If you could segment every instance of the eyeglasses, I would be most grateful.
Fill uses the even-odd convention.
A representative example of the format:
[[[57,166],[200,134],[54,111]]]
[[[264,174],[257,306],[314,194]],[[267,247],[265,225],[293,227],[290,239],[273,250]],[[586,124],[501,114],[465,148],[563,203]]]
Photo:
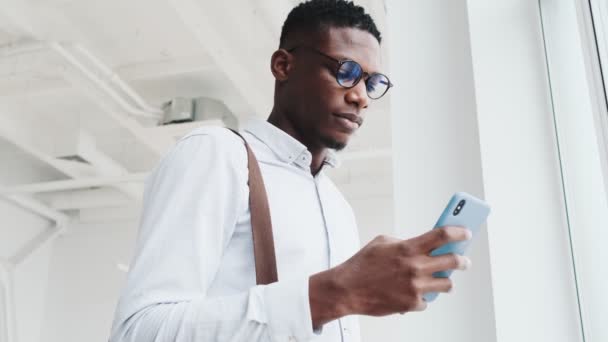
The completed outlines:
[[[371,73],[364,72],[360,64],[352,60],[348,59],[339,60],[324,53],[314,48],[303,46],[297,46],[285,51],[292,52],[297,49],[306,48],[337,63],[338,67],[335,73],[336,80],[339,85],[348,89],[355,87],[361,79],[364,79],[367,95],[372,99],[380,99],[390,88],[394,86],[390,81],[386,75],[379,73]]]

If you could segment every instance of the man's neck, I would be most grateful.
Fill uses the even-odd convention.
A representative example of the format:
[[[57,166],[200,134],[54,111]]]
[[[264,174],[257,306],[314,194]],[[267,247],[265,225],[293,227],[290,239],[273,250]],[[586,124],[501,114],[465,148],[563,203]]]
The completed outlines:
[[[284,115],[273,109],[267,121],[276,127],[282,130],[304,145],[312,155],[311,166],[311,174],[316,175],[321,170],[327,154],[327,148],[322,146],[314,146],[311,142],[304,138],[289,119]]]

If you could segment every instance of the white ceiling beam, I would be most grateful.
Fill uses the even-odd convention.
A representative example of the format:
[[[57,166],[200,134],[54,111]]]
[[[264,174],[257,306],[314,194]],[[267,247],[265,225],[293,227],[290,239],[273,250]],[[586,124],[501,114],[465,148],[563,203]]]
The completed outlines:
[[[85,133],[80,133],[76,138],[71,139],[66,135],[58,137],[54,144],[41,144],[39,137],[34,134],[31,129],[28,129],[27,125],[17,120],[10,120],[8,115],[0,115],[0,135],[31,155],[55,168],[69,176],[77,179],[82,177],[103,176],[120,176],[128,174],[127,170],[96,148],[93,138]],[[56,157],[53,153],[61,150],[72,151],[88,161],[90,165],[77,162],[63,160]],[[119,184],[115,186],[127,194],[132,198],[137,201],[141,200],[142,196],[140,187],[127,184]],[[145,134],[142,127],[136,129]],[[167,138],[167,147],[171,141]],[[70,144],[75,145],[70,149]]]
[[[129,174],[129,171],[124,167],[106,155],[97,148],[93,137],[85,132],[81,131],[78,146],[78,154],[94,166],[100,176],[121,176]],[[116,184],[115,187],[131,197],[139,202],[142,198],[141,187],[130,184]]]
[[[13,195],[9,196],[6,196],[6,198],[25,209],[29,210],[43,217],[52,221],[59,226],[65,226],[70,219],[69,216],[59,211],[52,208],[41,202],[27,196],[19,195]]]
[[[131,205],[132,200],[113,189],[107,188],[97,188],[99,189],[75,190],[56,193],[48,193],[39,195],[42,201],[43,201],[56,210],[74,210],[98,208],[110,207],[127,206]],[[143,190],[143,183],[139,183],[139,188]]]
[[[5,109],[4,114],[0,116],[0,135],[27,153],[73,178],[107,175],[114,176],[128,173],[123,167],[96,149],[90,138],[79,146],[74,146],[73,151],[78,149],[94,165],[87,165],[82,163],[58,159],[54,153],[57,148],[70,149],[69,145],[78,143],[77,139],[71,139],[66,135],[60,135],[50,143],[41,142],[40,136],[31,130],[30,125],[14,115],[8,114]],[[142,140],[150,143],[152,149],[159,155],[173,143],[170,138],[152,140],[143,127],[132,119],[112,112],[116,120],[126,126]],[[127,184],[122,189],[137,201],[141,199],[140,188],[131,186]]]
[[[47,245],[51,242],[64,231],[62,227],[56,226],[53,228],[45,229],[44,231],[37,235],[33,238],[25,243],[15,254],[8,258],[8,262],[13,265],[14,268],[18,266],[29,257],[39,250]]]
[[[135,173],[116,176],[112,176],[92,177],[68,180],[46,182],[23,185],[5,188],[0,188],[0,195],[5,196],[24,194],[28,194],[65,191],[95,187],[99,187],[117,185],[124,183],[142,183],[148,175],[150,173],[144,172],[140,173]]]
[[[229,96],[240,96],[252,108],[254,113],[234,113],[241,119],[253,115],[260,117],[267,117],[272,107],[273,83],[269,68],[271,54],[278,44],[258,18],[253,15],[256,9],[251,1],[243,1],[236,4],[226,1],[167,0],[174,8],[184,23],[193,33],[217,66],[232,83],[237,93]],[[236,17],[239,21],[238,25],[230,25]],[[254,34],[256,39],[251,39]],[[260,55],[263,60],[259,61]]]
[[[139,216],[138,215],[141,211],[141,204],[125,206],[97,208],[89,209],[85,208],[79,211],[79,214],[77,222],[79,224],[88,224],[101,222],[105,223],[117,221],[130,221],[137,220]]]
[[[48,153],[48,146],[40,143],[40,137],[34,134],[26,122],[15,117],[12,113],[8,113],[6,109],[0,107],[0,136],[15,145],[23,151],[63,173],[71,177],[76,178],[83,176],[95,176],[95,171],[93,167],[80,163],[63,160],[52,157]]]

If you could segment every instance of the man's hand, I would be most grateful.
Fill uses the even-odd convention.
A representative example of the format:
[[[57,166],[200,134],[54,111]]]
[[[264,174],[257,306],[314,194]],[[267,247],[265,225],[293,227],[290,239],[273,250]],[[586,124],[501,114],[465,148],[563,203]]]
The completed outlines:
[[[316,328],[330,321],[347,315],[356,314],[376,316],[424,310],[428,306],[421,296],[429,292],[448,292],[454,287],[450,278],[434,278],[432,273],[453,269],[467,270],[471,262],[468,258],[453,254],[430,257],[430,252],[446,243],[470,239],[470,233],[467,229],[459,227],[442,227],[408,240],[401,240],[385,236],[378,236],[343,264],[310,277],[309,292],[313,326]]]

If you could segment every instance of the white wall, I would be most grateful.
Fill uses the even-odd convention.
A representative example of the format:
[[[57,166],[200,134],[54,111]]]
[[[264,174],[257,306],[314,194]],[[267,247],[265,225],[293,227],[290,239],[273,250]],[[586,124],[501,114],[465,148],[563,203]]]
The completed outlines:
[[[137,221],[134,219],[100,224],[77,225],[65,236],[57,238],[51,264],[51,271],[48,282],[49,295],[46,301],[45,320],[42,330],[45,342],[105,342],[108,338],[116,304],[127,275],[116,266],[120,263],[128,264],[131,260],[131,254],[134,246],[137,227]]]
[[[7,327],[8,319],[7,314],[8,314],[7,310],[6,289],[6,273],[1,273],[5,271],[0,268],[0,342],[8,342],[8,338],[7,333],[8,335]]]
[[[44,316],[45,300],[49,293],[47,283],[49,272],[49,261],[53,247],[52,243],[45,246],[38,250],[29,257],[15,269],[15,290],[14,288],[17,322],[18,342],[37,342],[45,340],[41,333],[41,329],[46,317]]]
[[[32,214],[31,212],[20,207],[0,197],[0,215],[3,219],[0,225],[0,250],[0,258],[7,258],[11,256],[24,244],[35,235],[39,233],[49,225],[49,221]]]
[[[40,332],[43,320],[44,301],[47,291],[47,284],[48,264],[52,245],[49,244],[44,248],[37,251],[24,260],[10,272],[14,286],[13,299],[15,311],[11,313],[14,317],[7,317],[12,329],[16,328],[14,334],[18,342],[40,342]],[[7,259],[13,255],[31,239],[41,232],[51,227],[50,222],[18,206],[4,200],[0,200],[0,217],[4,218],[0,230],[0,258]],[[16,322],[15,327],[12,326],[11,322]]]

